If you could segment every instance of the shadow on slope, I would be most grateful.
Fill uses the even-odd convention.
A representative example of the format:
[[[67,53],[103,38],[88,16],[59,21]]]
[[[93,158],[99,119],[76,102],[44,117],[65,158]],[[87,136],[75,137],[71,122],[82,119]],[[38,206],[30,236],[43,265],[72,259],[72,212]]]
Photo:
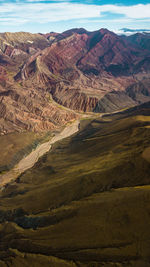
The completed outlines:
[[[32,257],[42,257],[41,264],[49,266],[49,256],[59,259],[50,266],[61,266],[59,261],[66,261],[64,266],[149,266],[150,262],[149,250],[150,246],[149,238],[150,230],[150,212],[149,208],[150,198],[150,163],[142,157],[143,151],[150,146],[150,109],[148,105],[144,109],[144,115],[137,116],[136,109],[121,114],[92,120],[82,120],[80,132],[72,137],[55,144],[51,152],[44,156],[33,168],[22,175],[14,182],[8,185],[0,194],[0,207],[2,220],[0,226],[1,246],[0,244],[1,259],[4,264],[11,262],[12,266],[19,266],[19,260],[26,266],[27,262],[32,262]]]

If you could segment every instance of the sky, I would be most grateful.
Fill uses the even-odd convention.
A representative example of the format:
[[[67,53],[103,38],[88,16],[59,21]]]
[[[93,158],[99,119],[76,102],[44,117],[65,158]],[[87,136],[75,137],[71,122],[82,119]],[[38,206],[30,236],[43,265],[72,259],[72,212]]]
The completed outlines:
[[[85,0],[83,1],[77,0],[6,0],[0,0],[0,32],[10,31],[9,32],[23,31],[37,33],[39,32],[44,33],[53,31],[56,32],[62,32],[71,28],[84,28],[90,31],[97,30],[101,28],[105,28],[119,33],[121,28],[140,29],[145,29],[150,30],[150,0]]]

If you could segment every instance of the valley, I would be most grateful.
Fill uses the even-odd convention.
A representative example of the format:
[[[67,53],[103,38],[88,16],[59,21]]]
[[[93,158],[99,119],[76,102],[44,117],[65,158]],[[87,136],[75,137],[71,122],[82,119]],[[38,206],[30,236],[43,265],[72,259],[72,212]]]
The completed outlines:
[[[105,115],[101,118],[87,118],[81,120],[79,132],[54,144],[51,151],[43,157],[30,169],[19,176],[17,180],[10,182],[0,194],[0,200],[1,224],[0,228],[1,244],[0,257],[2,266],[17,266],[32,263],[45,266],[117,266],[149,266],[149,211],[149,176],[150,170],[149,159],[143,157],[143,153],[149,146],[150,138],[149,103],[117,113]]]
[[[63,130],[56,134],[55,135],[54,137],[51,137],[51,140],[46,142],[39,145],[30,153],[26,156],[21,159],[11,170],[5,173],[1,174],[0,175],[0,189],[2,186],[2,188],[6,185],[12,180],[16,179],[23,173],[27,170],[33,167],[36,162],[45,154],[51,149],[52,144],[69,136],[73,134],[78,131],[79,125],[79,121],[75,121],[68,126],[66,126]]]
[[[80,28],[66,31],[62,33],[33,34],[21,32],[17,33],[0,33],[0,40],[0,213],[0,266],[5,267],[39,266],[66,267],[146,267],[150,266],[150,129],[150,76],[149,33],[138,33],[131,36],[118,35],[106,29],[90,32],[84,29]]]

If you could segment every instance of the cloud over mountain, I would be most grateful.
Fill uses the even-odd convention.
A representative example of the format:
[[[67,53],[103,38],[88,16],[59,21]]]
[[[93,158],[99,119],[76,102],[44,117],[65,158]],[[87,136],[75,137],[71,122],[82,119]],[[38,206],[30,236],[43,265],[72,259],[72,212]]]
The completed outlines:
[[[7,26],[9,32],[9,27],[14,26],[14,32],[15,30],[15,26],[18,27],[22,25],[24,31],[29,29],[29,24],[32,29],[32,24],[36,25],[38,29],[39,24],[41,29],[42,26],[44,31],[45,24],[48,28],[48,24],[56,22],[60,28],[60,32],[62,25],[66,23],[71,23],[75,25],[82,23],[82,20],[86,19],[88,24],[103,23],[107,23],[107,20],[110,24],[110,29],[115,21],[118,25],[126,21],[126,24],[136,22],[135,24],[140,23],[145,27],[142,23],[147,23],[150,19],[150,4],[139,4],[129,5],[122,3],[122,5],[114,4],[113,1],[102,2],[98,4],[94,1],[90,1],[90,5],[86,0],[84,3],[79,1],[71,1],[55,0],[51,1],[37,0],[28,0],[24,1],[0,1],[0,23],[5,31]]]

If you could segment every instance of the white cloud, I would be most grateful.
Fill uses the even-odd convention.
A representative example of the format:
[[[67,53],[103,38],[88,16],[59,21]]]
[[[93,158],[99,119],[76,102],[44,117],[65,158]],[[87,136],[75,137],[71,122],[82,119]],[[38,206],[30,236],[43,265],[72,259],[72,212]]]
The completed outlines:
[[[109,5],[105,5],[101,6],[101,11],[106,12],[112,12],[118,14],[122,14],[129,18],[139,19],[143,18],[147,18],[150,17],[150,4],[142,5],[144,4],[139,4],[137,5],[129,6],[125,6]]]
[[[72,3],[67,2],[55,3],[33,3],[33,0],[28,0],[28,3],[12,3],[10,4],[6,3],[0,4],[0,25],[2,22],[8,23],[12,23],[12,25],[16,25],[18,23],[22,24],[31,22],[34,23],[44,23],[51,22],[64,21],[76,19],[80,20],[81,19],[99,18],[103,19],[103,12],[108,12],[125,15],[123,19],[119,19],[123,21],[124,19],[128,20],[135,19],[145,19],[150,18],[150,4],[145,5],[141,4],[132,6],[105,5],[92,5]],[[63,0],[58,0],[61,1]]]

